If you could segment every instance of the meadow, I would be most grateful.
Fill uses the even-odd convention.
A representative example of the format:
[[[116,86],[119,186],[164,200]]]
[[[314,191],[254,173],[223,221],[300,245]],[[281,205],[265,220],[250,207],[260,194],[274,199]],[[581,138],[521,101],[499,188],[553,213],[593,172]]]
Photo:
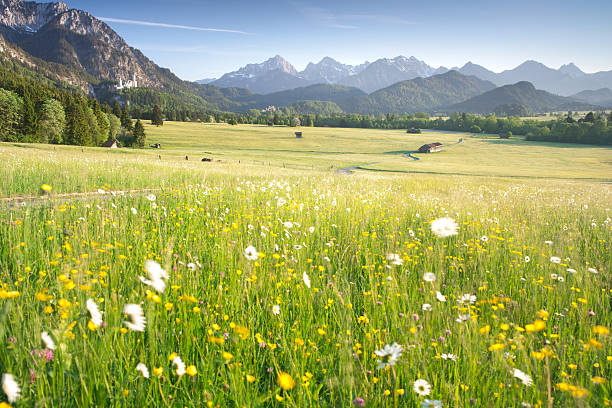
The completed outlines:
[[[149,143],[162,142],[163,149],[113,151],[42,145],[0,145],[2,197],[42,196],[21,206],[6,200],[0,206],[0,366],[3,381],[0,406],[55,406],[364,407],[600,407],[612,404],[612,322],[610,149],[581,146],[570,147],[453,133],[407,135],[403,132],[345,129],[303,129],[306,138],[296,141],[290,128],[166,123],[163,128],[147,128]],[[417,154],[418,162],[401,156],[430,141],[441,141],[449,147],[436,155]],[[101,191],[87,198],[62,196],[63,192]],[[350,174],[335,174],[336,169],[355,166],[365,168]],[[222,162],[201,163],[201,157],[212,157]],[[119,193],[127,188],[155,190]]]

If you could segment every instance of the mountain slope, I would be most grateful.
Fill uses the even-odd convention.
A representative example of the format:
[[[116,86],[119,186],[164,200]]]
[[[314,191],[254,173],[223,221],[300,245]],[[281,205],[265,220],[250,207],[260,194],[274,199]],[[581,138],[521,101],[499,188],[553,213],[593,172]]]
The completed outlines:
[[[612,90],[608,88],[603,88],[596,90],[586,90],[570,96],[574,99],[586,102],[591,104],[605,106],[603,107],[608,107],[612,106]]]
[[[300,72],[299,76],[313,83],[337,83],[347,77],[361,73],[369,64],[368,62],[357,66],[345,65],[329,57],[325,57],[318,63],[309,63],[304,71]]]
[[[236,71],[225,74],[220,78],[210,83],[212,85],[224,88],[224,87],[245,88],[257,93],[266,94],[295,88],[305,86],[311,84],[311,82],[298,76],[297,70],[289,63],[278,55],[258,64],[249,64]]]
[[[407,58],[403,56],[399,56],[393,59],[380,59],[370,64],[360,73],[352,76],[346,77],[339,82],[340,85],[350,86],[358,88],[368,93],[384,88],[396,83],[418,77],[426,77],[431,75],[436,70],[414,57]]]
[[[469,113],[477,113],[486,114],[495,112],[496,108],[502,105],[520,105],[532,112],[544,112],[560,110],[577,109],[593,109],[591,105],[577,101],[573,99],[552,94],[545,91],[536,89],[534,85],[526,81],[522,81],[512,85],[506,85],[492,90],[472,98],[466,101],[449,106],[446,110]]]
[[[355,98],[337,102],[346,112],[357,113],[397,113],[423,111],[431,111],[438,107],[447,105],[462,101],[492,89],[495,85],[472,76],[465,76],[455,71],[450,71],[446,73],[426,78],[418,78],[398,83],[364,97]]]

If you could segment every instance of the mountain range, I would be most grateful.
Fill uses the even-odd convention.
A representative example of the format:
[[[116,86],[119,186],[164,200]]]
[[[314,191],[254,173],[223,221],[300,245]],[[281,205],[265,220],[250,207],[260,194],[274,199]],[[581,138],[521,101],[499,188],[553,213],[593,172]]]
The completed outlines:
[[[514,69],[497,74],[473,63],[451,70],[444,67],[435,68],[414,57],[384,58],[354,66],[343,64],[329,57],[308,65],[301,73],[279,55],[259,64],[251,64],[214,80],[210,79],[193,82],[181,80],[169,70],[158,66],[138,50],[131,47],[109,26],[85,11],[70,8],[64,3],[38,3],[19,0],[0,0],[0,68],[66,87],[80,88],[86,93],[113,98],[117,96],[116,83],[135,79],[139,87],[118,91],[123,100],[143,109],[150,109],[155,103],[168,110],[217,110],[246,111],[250,109],[264,109],[270,106],[291,106],[298,112],[353,113],[374,114],[424,111],[445,112],[455,109],[487,113],[499,105],[519,104],[532,111],[549,111],[558,108],[574,109],[611,103],[612,71],[587,75],[572,63],[555,70],[533,61],[529,61]],[[572,100],[537,90],[564,86],[560,94],[568,95],[574,89]],[[531,88],[520,82],[526,80],[532,82]],[[509,88],[503,87],[506,83],[516,84]]]
[[[445,67],[435,68],[414,57],[399,56],[392,59],[382,58],[371,63],[367,62],[356,66],[346,65],[326,56],[318,63],[309,63],[304,71],[299,72],[288,62],[278,55],[260,64],[250,64],[238,70],[224,75],[219,79],[209,83],[222,87],[245,87],[257,93],[265,94],[299,87],[317,83],[328,83],[356,87],[367,93],[371,93],[399,82],[420,77],[424,78],[450,71]],[[497,73],[469,61],[464,66],[451,68],[464,75],[473,76],[500,86],[526,81],[530,82],[539,89],[565,96],[570,96],[585,90],[594,90],[604,88],[612,88],[612,71],[604,71],[591,74],[585,73],[573,63],[566,64],[557,69],[550,68],[539,62],[529,60],[512,69]]]

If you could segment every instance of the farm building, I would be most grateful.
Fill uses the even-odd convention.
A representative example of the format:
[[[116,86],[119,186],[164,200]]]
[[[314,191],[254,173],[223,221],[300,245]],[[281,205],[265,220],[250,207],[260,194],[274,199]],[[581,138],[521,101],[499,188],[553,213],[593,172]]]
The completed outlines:
[[[116,148],[118,147],[117,142],[116,140],[110,140],[106,142],[102,145],[102,147],[111,148]]]
[[[423,153],[431,153],[441,151],[443,146],[441,143],[437,142],[433,143],[429,143],[424,145],[419,148],[418,152]]]
[[[501,133],[500,135],[499,133],[499,138],[502,139],[509,139],[510,137],[511,136],[507,133]]]
[[[298,139],[302,138],[303,134],[302,136],[302,132],[295,132],[295,134],[296,138],[300,138]]]
[[[410,127],[412,128],[407,129],[407,133],[412,134],[420,134],[421,132],[422,131],[418,128]]]

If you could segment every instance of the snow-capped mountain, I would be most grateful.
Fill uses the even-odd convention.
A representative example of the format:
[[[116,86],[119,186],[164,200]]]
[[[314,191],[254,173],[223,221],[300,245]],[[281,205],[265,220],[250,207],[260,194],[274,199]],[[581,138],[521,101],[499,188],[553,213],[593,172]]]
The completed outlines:
[[[249,64],[236,71],[225,74],[225,75],[209,84],[226,88],[232,87],[237,88],[245,88],[257,93],[266,94],[291,89],[311,84],[311,82],[304,79],[299,76],[297,70],[288,62],[278,55],[258,64]]]
[[[343,85],[357,87],[369,93],[389,86],[398,82],[413,79],[419,77],[429,77],[436,71],[434,68],[412,56],[408,58],[403,56],[399,56],[392,59],[385,58],[380,59],[370,64],[359,74],[343,78],[339,83]]]
[[[370,64],[366,61],[365,63],[355,66],[343,64],[329,57],[325,57],[318,63],[309,63],[304,71],[300,72],[299,75],[303,78],[314,83],[329,83],[334,84],[347,77],[359,74]]]

